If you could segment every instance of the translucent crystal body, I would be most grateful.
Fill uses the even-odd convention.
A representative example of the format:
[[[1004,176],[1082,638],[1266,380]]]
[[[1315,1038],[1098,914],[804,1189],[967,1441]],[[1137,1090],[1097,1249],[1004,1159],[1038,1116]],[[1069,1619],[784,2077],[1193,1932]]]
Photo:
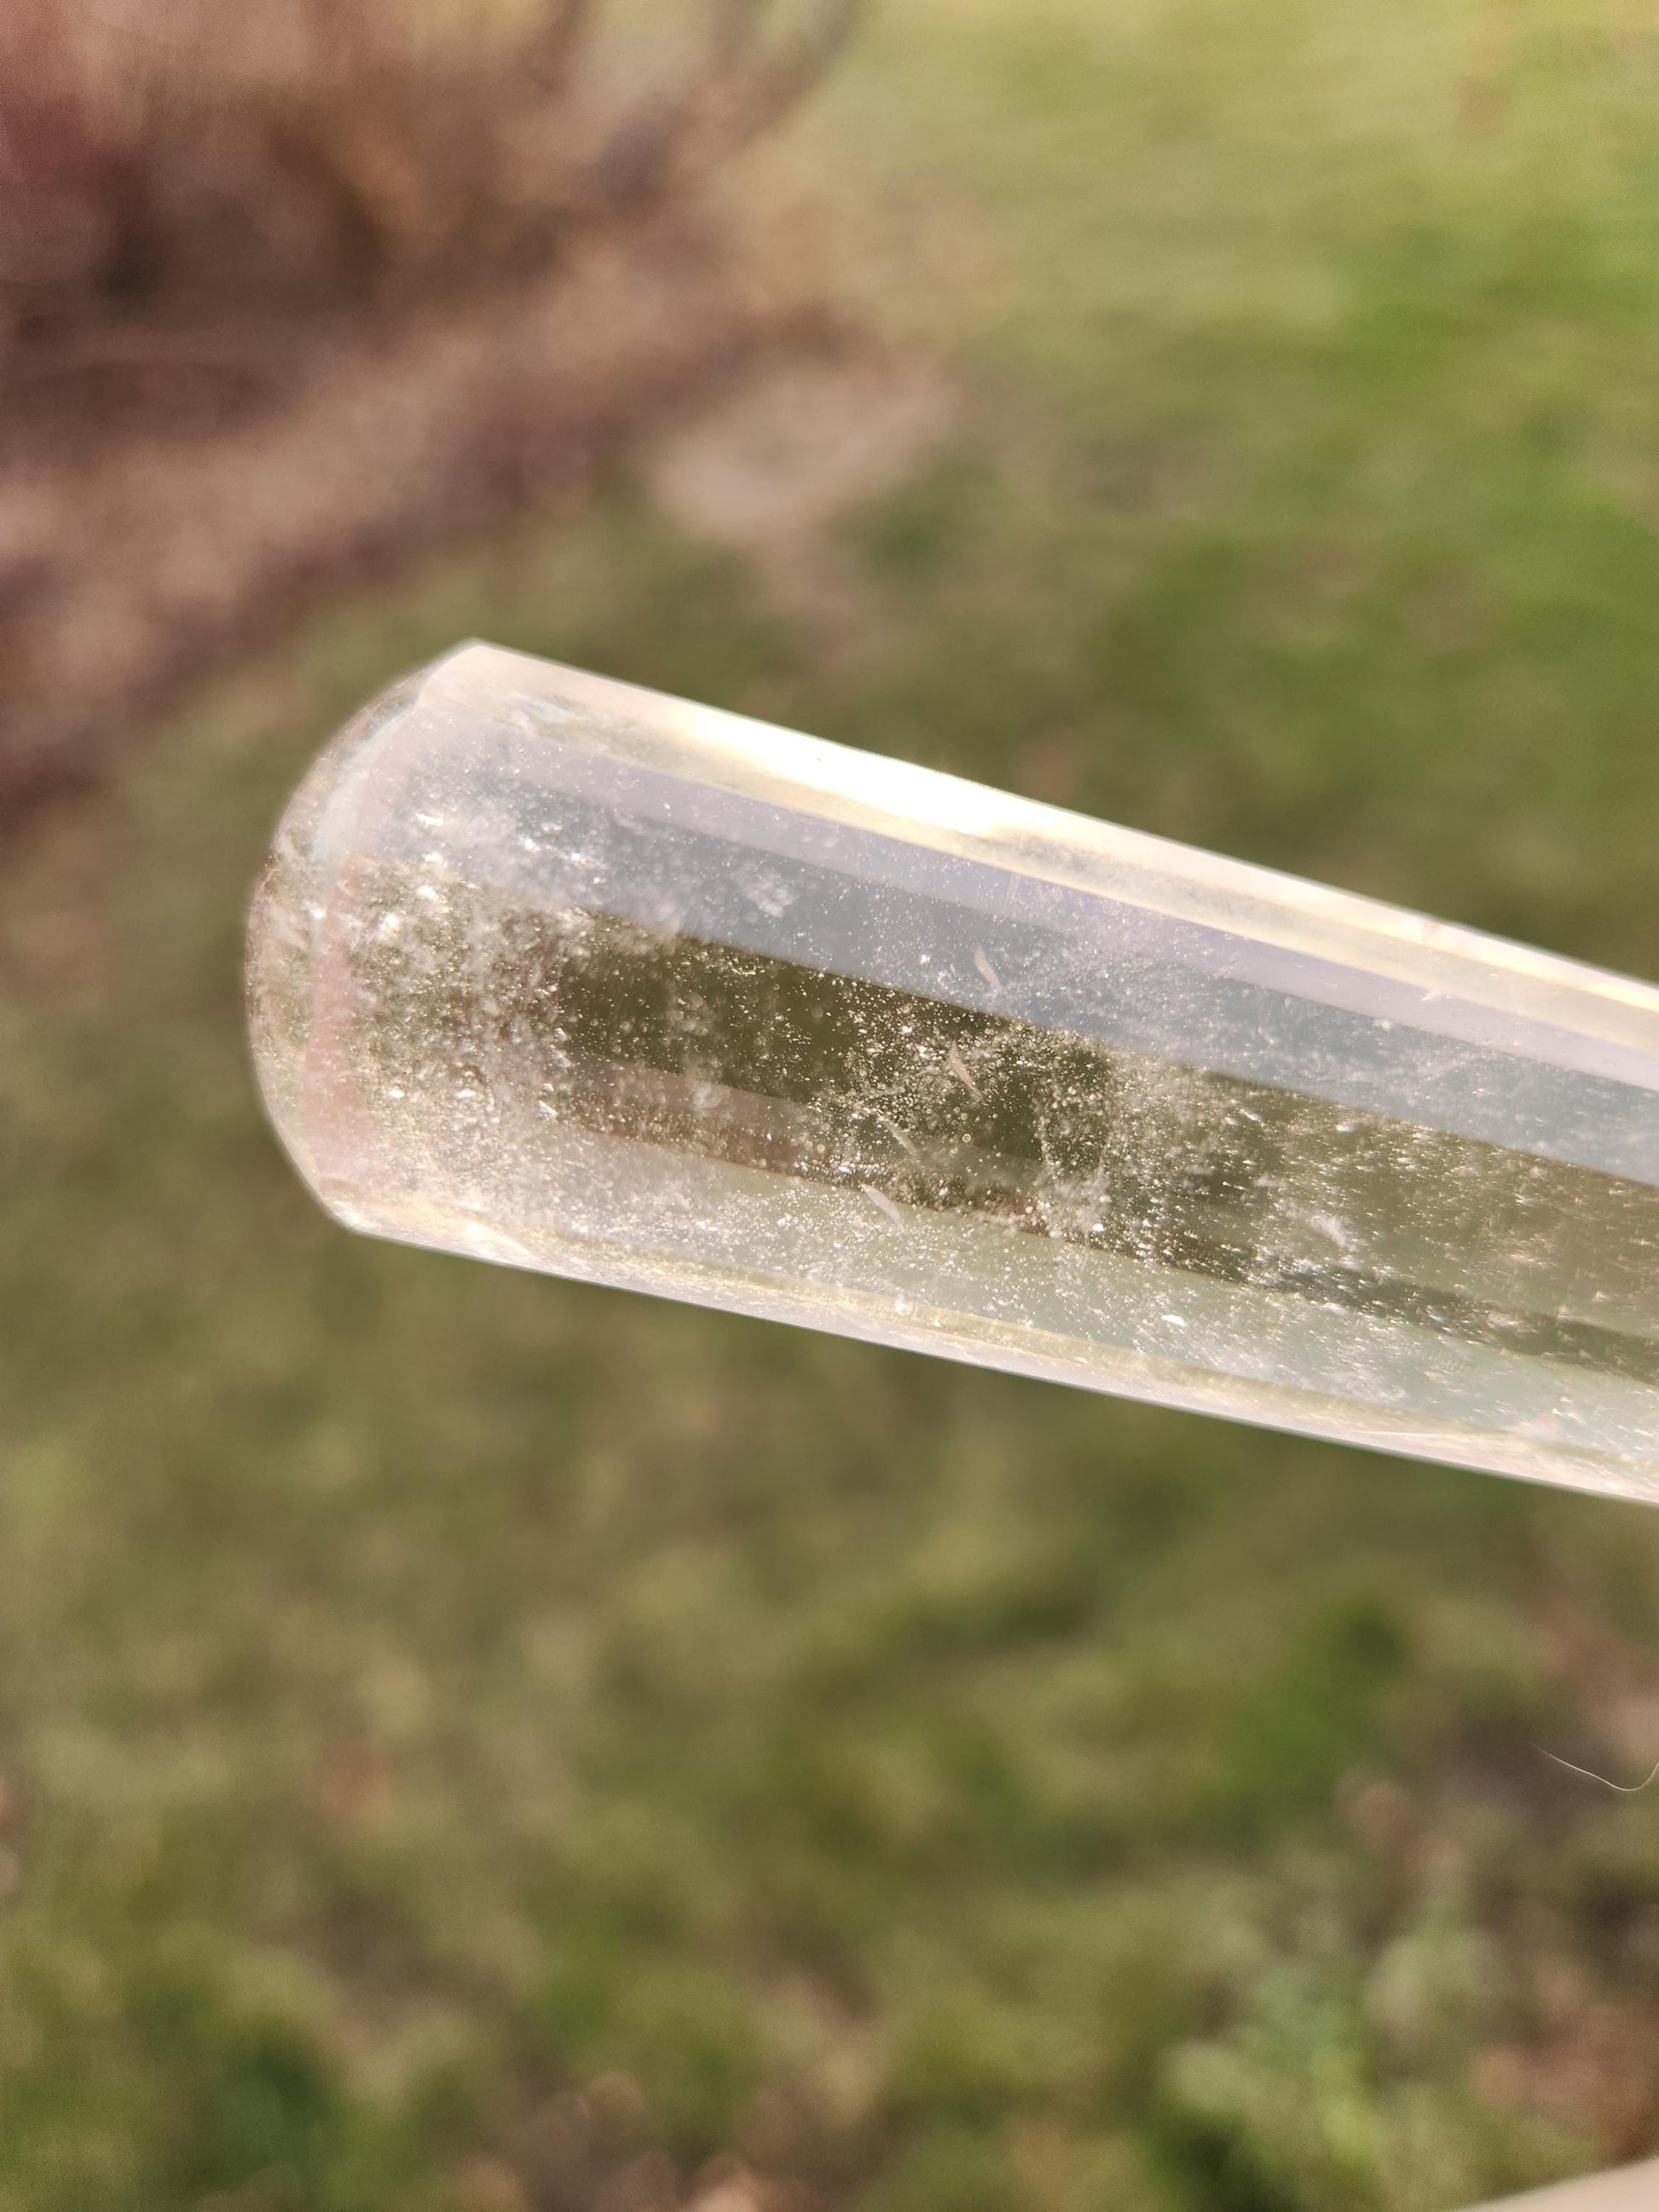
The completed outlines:
[[[340,735],[289,806],[253,908],[249,975],[256,1061],[271,1114],[300,1170],[332,1212],[354,1227],[483,1258],[655,1291],[1251,1420],[1595,1489],[1659,1498],[1659,991],[1516,946],[968,784],[489,647],[471,645],[384,696]]]

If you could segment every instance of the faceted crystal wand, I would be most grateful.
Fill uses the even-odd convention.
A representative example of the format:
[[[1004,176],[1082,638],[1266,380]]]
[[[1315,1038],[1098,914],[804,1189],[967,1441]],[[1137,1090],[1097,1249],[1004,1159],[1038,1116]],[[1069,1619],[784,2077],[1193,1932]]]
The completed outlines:
[[[675,1296],[1236,1418],[1605,1492],[1659,1498],[1659,990],[1529,950],[940,775],[477,644],[393,689],[342,732],[290,804],[254,904],[248,960],[254,1055],[272,1118],[301,1171],[330,1211],[352,1227],[495,1261]]]

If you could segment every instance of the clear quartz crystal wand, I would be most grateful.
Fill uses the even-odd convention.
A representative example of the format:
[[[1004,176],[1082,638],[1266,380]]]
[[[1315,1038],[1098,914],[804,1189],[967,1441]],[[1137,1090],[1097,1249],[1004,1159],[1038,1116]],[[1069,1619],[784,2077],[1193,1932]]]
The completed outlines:
[[[253,906],[248,965],[254,1057],[272,1118],[306,1181],[341,1221],[377,1234],[1385,1449],[1625,1495],[1659,1499],[1659,990],[1615,975],[954,779],[476,644],[386,693],[326,750],[289,807]]]

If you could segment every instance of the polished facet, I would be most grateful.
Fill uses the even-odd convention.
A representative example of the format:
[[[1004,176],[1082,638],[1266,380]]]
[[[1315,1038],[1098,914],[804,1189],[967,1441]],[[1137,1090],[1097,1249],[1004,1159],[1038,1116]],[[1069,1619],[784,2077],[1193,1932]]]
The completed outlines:
[[[1659,1498],[1659,992],[1645,985],[951,779],[490,647],[471,645],[384,696],[341,735],[292,801],[255,903],[249,961],[255,1056],[271,1114],[299,1168],[332,1212],[356,1228],[509,1263],[659,1292],[1206,1411],[1593,1489]]]

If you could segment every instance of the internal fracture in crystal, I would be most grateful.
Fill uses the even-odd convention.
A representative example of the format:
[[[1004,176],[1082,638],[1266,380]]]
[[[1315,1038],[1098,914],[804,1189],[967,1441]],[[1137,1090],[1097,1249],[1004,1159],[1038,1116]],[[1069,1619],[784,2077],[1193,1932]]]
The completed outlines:
[[[248,969],[255,1058],[273,1120],[302,1174],[339,1219],[375,1233],[1382,1448],[1626,1495],[1659,1498],[1659,992],[1642,984],[975,786],[483,646],[469,646],[386,695],[340,735],[289,805],[253,908]]]

